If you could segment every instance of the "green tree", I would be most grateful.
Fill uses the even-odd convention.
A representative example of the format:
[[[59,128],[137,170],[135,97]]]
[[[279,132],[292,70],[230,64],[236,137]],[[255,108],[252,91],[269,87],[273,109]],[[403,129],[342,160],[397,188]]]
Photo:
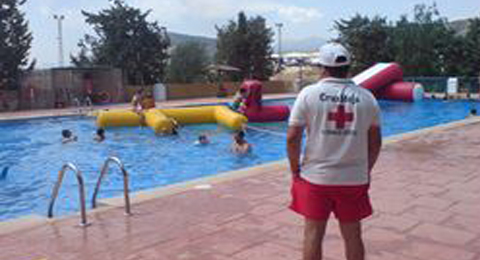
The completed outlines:
[[[446,74],[445,58],[449,55],[449,49],[451,48],[453,32],[448,28],[448,22],[445,18],[441,17],[435,5],[430,6],[422,5],[417,5],[414,9],[413,20],[409,20],[406,16],[402,16],[396,24],[394,31],[393,42],[396,56],[394,60],[403,65],[405,74],[411,76],[437,76]]]
[[[466,70],[465,72],[466,76],[479,76],[480,70],[480,16],[469,20],[469,25],[467,33],[465,37],[465,64]]]
[[[440,56],[440,61],[442,65],[442,75],[447,76],[452,76],[454,75],[459,76],[463,76],[468,75],[468,69],[466,65],[467,61],[467,47],[465,37],[460,35],[456,35],[455,32],[450,32],[450,39],[446,43],[444,51],[444,55]]]
[[[265,19],[258,16],[249,20],[249,26],[250,30],[248,35],[250,52],[251,57],[250,74],[254,78],[262,80],[266,80],[273,74],[274,70],[274,65],[270,58],[273,52],[272,44],[273,38],[273,32],[267,28]]]
[[[157,22],[148,22],[147,18],[151,11],[142,12],[141,10],[127,5],[123,0],[115,0],[109,9],[104,9],[97,13],[81,12],[86,18],[86,22],[92,26],[96,35],[86,35],[79,43],[80,51],[77,56],[71,57],[73,63],[77,66],[110,66],[122,69],[129,84],[153,84],[162,81],[165,75],[166,63],[168,58],[167,49],[170,44],[168,37],[165,32],[164,28],[160,27]]]
[[[273,64],[270,57],[273,52],[272,46],[273,36],[272,30],[266,26],[266,22],[264,18],[260,16],[249,18],[242,12],[240,12],[236,21],[230,20],[228,24],[222,27],[217,27],[217,62],[239,68],[242,73],[233,79],[240,80],[247,78],[253,78],[261,80],[267,80],[273,73]]]
[[[369,17],[358,14],[349,19],[343,19],[335,21],[334,28],[339,34],[338,40],[350,50],[354,58],[354,61],[352,65],[354,72],[359,72],[373,65],[378,62],[389,62],[393,60],[394,56],[391,42],[392,40],[391,26],[387,22],[386,18],[377,16],[371,19]]]
[[[205,45],[194,41],[191,41],[176,45],[171,54],[170,63],[168,67],[168,81],[178,83],[189,83],[203,81],[205,80],[205,69],[208,64],[210,60],[207,53]]]
[[[24,19],[25,14],[19,10],[20,6],[24,4],[27,0],[2,0],[0,3],[0,88],[13,89],[17,89],[19,86],[19,81],[22,74],[25,70],[29,70],[33,68],[35,62],[29,63],[29,53],[33,37],[28,27],[28,22]]]

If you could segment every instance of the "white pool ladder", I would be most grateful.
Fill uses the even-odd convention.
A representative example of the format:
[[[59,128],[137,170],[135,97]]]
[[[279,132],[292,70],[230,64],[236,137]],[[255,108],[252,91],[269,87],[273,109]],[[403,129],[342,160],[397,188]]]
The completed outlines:
[[[101,172],[98,180],[96,184],[95,190],[92,196],[92,208],[96,208],[97,204],[96,203],[96,199],[104,176],[108,171],[108,167],[111,162],[112,162],[118,165],[122,173],[124,181],[124,187],[125,209],[125,214],[127,215],[131,215],[130,201],[129,196],[129,195],[128,172],[126,171],[124,166],[120,159],[116,157],[109,157],[105,162],[101,170]]]
[[[81,221],[80,225],[84,227],[88,225],[86,213],[85,194],[84,181],[81,173],[74,164],[70,163],[66,163],[68,164],[63,165],[59,172],[58,179],[54,187],[53,192],[49,206],[48,211],[48,218],[53,218],[53,210],[56,199],[58,195],[59,189],[60,189],[65,172],[70,169],[72,171],[76,174],[77,179],[79,187],[80,200],[81,216]]]

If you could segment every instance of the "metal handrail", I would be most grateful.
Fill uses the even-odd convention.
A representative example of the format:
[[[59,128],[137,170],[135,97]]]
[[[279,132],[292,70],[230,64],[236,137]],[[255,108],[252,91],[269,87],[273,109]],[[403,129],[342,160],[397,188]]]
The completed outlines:
[[[61,186],[65,172],[69,169],[73,171],[76,175],[79,187],[80,200],[81,214],[81,221],[80,226],[87,226],[87,221],[85,201],[84,182],[82,175],[75,165],[71,163],[66,163],[68,164],[63,165],[59,172],[58,179],[54,187],[52,197],[49,205],[48,214],[48,218],[53,218],[53,210],[56,199],[58,195],[59,190]]]
[[[124,188],[125,208],[125,212],[128,216],[129,215],[131,214],[130,205],[129,193],[128,178],[128,172],[126,171],[124,166],[122,162],[116,157],[109,157],[105,162],[103,166],[98,180],[92,197],[92,208],[96,208],[97,204],[96,203],[96,199],[104,176],[107,172],[110,161],[115,163],[119,166],[121,171],[124,178]]]

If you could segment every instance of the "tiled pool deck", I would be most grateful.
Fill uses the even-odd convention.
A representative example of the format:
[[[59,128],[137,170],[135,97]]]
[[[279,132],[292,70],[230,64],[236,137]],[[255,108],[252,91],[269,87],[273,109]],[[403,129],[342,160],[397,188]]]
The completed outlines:
[[[286,162],[283,161],[202,180],[135,196],[132,216],[124,216],[122,207],[107,206],[88,215],[92,225],[86,228],[78,227],[78,216],[46,222],[40,219],[22,223],[20,227],[9,223],[0,225],[0,260],[59,260],[82,259],[174,260],[178,259],[213,260],[300,260],[300,255],[302,219],[285,208],[289,200],[289,180]],[[461,122],[408,134],[387,140],[374,173],[371,194],[376,213],[364,225],[368,260],[432,260],[480,260],[480,118],[473,118]],[[324,249],[327,260],[345,259],[337,224],[332,220],[328,228]],[[109,205],[122,204],[120,199],[106,200]]]
[[[56,116],[77,115],[80,113],[87,113],[92,110],[111,109],[122,108],[120,109],[131,108],[131,105],[127,103],[121,104],[107,105],[88,107],[74,107],[59,109],[51,109],[35,110],[31,111],[27,110],[23,111],[7,112],[0,113],[0,120],[23,119],[28,119],[32,118]],[[158,108],[164,108],[180,106],[191,105],[211,104],[218,103],[230,102],[232,99],[232,97],[228,97],[226,98],[201,98],[186,100],[173,100],[158,102],[156,104]],[[269,99],[278,99],[295,97],[295,94],[268,94],[263,97]]]

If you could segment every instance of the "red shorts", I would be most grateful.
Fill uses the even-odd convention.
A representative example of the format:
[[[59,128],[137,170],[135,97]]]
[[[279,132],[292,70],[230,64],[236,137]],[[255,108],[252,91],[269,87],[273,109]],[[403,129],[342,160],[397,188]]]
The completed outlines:
[[[294,211],[304,216],[309,219],[318,220],[327,220],[332,211],[338,220],[345,223],[359,221],[371,215],[372,209],[368,193],[369,185],[351,186],[338,186],[318,185],[310,183],[302,178],[296,177],[293,182],[291,191],[292,197],[290,208]]]

